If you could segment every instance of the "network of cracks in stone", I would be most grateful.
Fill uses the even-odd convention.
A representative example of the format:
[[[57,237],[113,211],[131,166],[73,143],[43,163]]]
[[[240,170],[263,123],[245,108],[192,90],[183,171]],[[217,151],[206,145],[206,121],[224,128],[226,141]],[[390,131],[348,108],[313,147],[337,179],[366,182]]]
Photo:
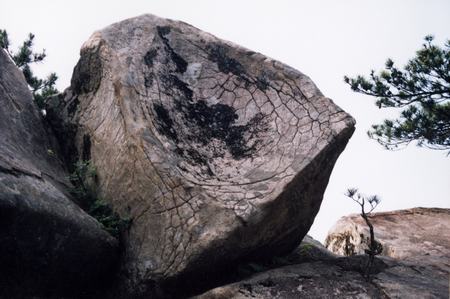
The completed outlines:
[[[255,209],[254,202],[265,196],[270,196],[278,183],[295,174],[291,166],[295,158],[304,157],[316,149],[319,141],[326,142],[332,138],[330,124],[333,120],[328,107],[324,105],[315,106],[313,102],[308,102],[295,80],[279,80],[269,72],[254,76],[248,73],[241,63],[228,55],[228,46],[220,44],[204,44],[184,40],[183,47],[199,53],[196,61],[189,61],[172,48],[170,41],[171,28],[159,26],[152,46],[142,59],[143,73],[146,89],[145,100],[141,102],[142,108],[164,141],[170,143],[178,157],[178,174],[194,184],[202,187],[202,193],[192,192],[181,184],[177,185],[169,175],[160,173],[161,181],[155,183],[162,190],[157,200],[163,208],[152,212],[166,215],[168,222],[161,248],[161,258],[164,268],[157,270],[166,275],[176,272],[186,259],[191,245],[202,229],[198,217],[198,211],[205,200],[220,200],[223,206],[233,210],[245,223],[245,217]],[[273,181],[269,188],[263,186],[265,181]]]

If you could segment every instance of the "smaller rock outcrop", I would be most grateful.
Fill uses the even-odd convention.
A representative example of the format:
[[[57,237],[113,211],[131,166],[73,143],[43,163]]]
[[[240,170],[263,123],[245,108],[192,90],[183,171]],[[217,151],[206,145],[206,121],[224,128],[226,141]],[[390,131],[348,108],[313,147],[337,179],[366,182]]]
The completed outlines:
[[[109,278],[118,256],[117,241],[101,228],[100,224],[71,201],[65,189],[68,185],[66,172],[59,158],[56,143],[45,126],[34,103],[22,72],[16,67],[3,50],[0,50],[0,298],[20,298],[81,297],[91,290],[101,288],[102,284]]]
[[[374,227],[375,236],[376,240],[380,242],[383,247],[382,255],[388,256],[394,258],[422,264],[426,263],[432,265],[438,266],[445,270],[450,271],[450,209],[430,208],[413,208],[411,209],[376,213],[370,214],[370,220]],[[329,232],[325,242],[326,247],[331,251],[337,254],[344,255],[364,254],[365,250],[369,241],[369,232],[367,226],[362,218],[357,214],[341,218]]]

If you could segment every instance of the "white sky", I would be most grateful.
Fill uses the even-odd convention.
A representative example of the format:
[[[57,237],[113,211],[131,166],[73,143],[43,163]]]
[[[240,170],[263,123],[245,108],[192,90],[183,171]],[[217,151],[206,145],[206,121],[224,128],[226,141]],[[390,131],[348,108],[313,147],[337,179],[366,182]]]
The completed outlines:
[[[411,146],[405,150],[393,152],[387,151],[366,136],[366,131],[373,125],[389,115],[395,116],[396,112],[376,109],[373,98],[353,93],[343,81],[343,75],[368,74],[371,69],[380,69],[388,56],[402,66],[419,49],[426,34],[434,34],[439,45],[450,38],[450,1],[446,0],[380,0],[302,1],[276,0],[178,1],[162,0],[120,1],[106,0],[74,1],[42,0],[38,1],[0,0],[0,28],[7,29],[15,46],[25,38],[28,32],[36,34],[36,51],[45,48],[48,55],[45,62],[34,70],[42,76],[54,70],[59,76],[58,86],[61,90],[69,85],[73,68],[78,60],[80,46],[95,31],[120,20],[146,13],[184,21],[224,39],[232,41],[281,61],[310,76],[325,95],[331,98],[342,108],[354,116],[357,121],[357,129],[346,149],[337,162],[324,197],[321,209],[309,234],[323,242],[327,232],[340,217],[350,213],[358,212],[358,206],[342,195],[346,189],[355,186],[367,194],[379,194],[383,200],[377,211],[409,208],[418,206],[450,208],[450,158],[443,152],[422,149]]]

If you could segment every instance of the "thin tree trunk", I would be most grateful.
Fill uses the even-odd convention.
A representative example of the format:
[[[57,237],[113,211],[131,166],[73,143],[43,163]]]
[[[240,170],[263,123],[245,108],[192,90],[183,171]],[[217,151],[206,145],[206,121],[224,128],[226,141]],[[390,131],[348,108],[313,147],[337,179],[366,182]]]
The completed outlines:
[[[374,261],[374,257],[376,249],[376,245],[375,242],[373,225],[371,223],[367,215],[363,210],[361,214],[366,223],[369,227],[370,237],[370,242],[368,245],[369,248],[367,252],[368,254],[368,260],[365,271],[365,276],[368,281],[371,273],[371,269]]]

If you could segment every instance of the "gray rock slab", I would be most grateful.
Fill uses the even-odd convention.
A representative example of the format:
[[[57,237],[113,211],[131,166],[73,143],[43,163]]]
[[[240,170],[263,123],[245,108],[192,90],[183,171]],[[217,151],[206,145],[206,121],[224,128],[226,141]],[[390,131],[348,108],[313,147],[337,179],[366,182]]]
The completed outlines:
[[[102,229],[99,223],[84,212],[71,201],[64,190],[69,184],[66,179],[67,174],[57,154],[57,143],[43,123],[21,71],[16,67],[3,50],[0,50],[0,298],[31,298],[83,294],[94,287],[98,288],[110,274],[118,258],[117,241]]]
[[[328,255],[324,255],[324,246],[307,236],[298,249],[283,258],[284,263],[272,265],[272,269],[268,269],[254,274],[250,277],[239,279],[235,282],[214,288],[202,294],[191,298],[200,299],[224,299],[259,298],[264,299],[283,298],[448,298],[448,280],[444,279],[441,270],[437,267],[398,260],[388,257],[376,258],[370,282],[363,278],[367,257],[362,255],[347,257],[340,257],[328,251]],[[322,255],[318,256],[319,251]]]

